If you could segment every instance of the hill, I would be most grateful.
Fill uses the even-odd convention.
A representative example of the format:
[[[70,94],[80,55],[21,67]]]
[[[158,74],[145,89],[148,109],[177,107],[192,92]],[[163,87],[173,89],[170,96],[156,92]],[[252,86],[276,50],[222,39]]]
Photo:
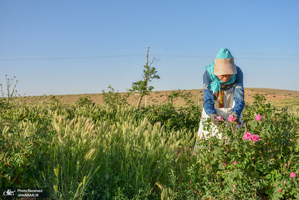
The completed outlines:
[[[252,103],[254,94],[257,93],[264,95],[266,97],[266,101],[271,103],[278,107],[282,107],[286,106],[298,109],[299,107],[299,91],[285,90],[278,89],[258,88],[245,88],[245,103]],[[103,104],[102,92],[95,94],[81,94],[71,95],[41,96],[37,96],[21,97],[28,103],[40,103],[43,101],[47,101],[52,98],[56,98],[58,100],[68,103],[74,103],[80,98],[88,98],[97,104]],[[147,99],[147,104],[150,105],[157,104],[168,101],[164,98],[169,96],[173,92],[177,92],[178,90],[172,91],[155,91],[151,92]],[[203,89],[195,89],[191,90],[179,90],[185,94],[188,93],[193,100],[199,104],[203,103]],[[129,104],[136,105],[139,98],[138,94],[132,94],[128,99]],[[184,100],[181,98],[177,98],[174,102],[175,105],[180,105],[184,103]],[[120,93],[121,97],[127,93]],[[144,99],[141,104],[144,105]]]

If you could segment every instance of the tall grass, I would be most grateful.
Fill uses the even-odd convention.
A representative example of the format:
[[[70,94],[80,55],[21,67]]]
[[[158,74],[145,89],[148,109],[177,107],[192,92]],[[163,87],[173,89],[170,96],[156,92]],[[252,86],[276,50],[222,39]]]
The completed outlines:
[[[202,145],[209,147],[196,154],[192,153],[200,118],[201,106],[189,100],[188,96],[183,96],[187,104],[179,108],[174,107],[172,101],[167,101],[160,105],[139,109],[130,106],[124,101],[117,101],[101,106],[96,105],[83,99],[75,104],[65,104],[56,99],[36,105],[23,104],[19,103],[1,104],[0,121],[0,174],[1,178],[0,187],[44,187],[48,189],[51,198],[58,199],[201,199],[208,199],[214,196],[236,199],[244,194],[240,193],[239,196],[234,196],[231,191],[233,177],[217,177],[227,171],[220,164],[226,160],[230,160],[239,154],[243,158],[244,170],[247,163],[253,162],[247,157],[245,147],[238,150],[238,154],[223,153],[223,149],[238,149],[237,144],[241,143],[232,142],[233,146],[225,146],[215,138],[205,141],[201,141]],[[294,158],[289,156],[290,150],[286,149],[279,155],[291,159],[295,164],[298,160],[298,118],[290,117],[286,111],[280,116],[271,111],[271,105],[260,103],[247,106],[244,111],[250,129],[252,118],[258,112],[272,119],[263,124],[252,125],[252,130],[259,131],[268,130],[267,126],[277,132],[276,136],[284,139],[286,145],[292,137],[294,142],[292,151]],[[243,189],[256,199],[264,199],[266,192],[272,198],[279,197],[270,192],[276,186],[263,182],[264,186],[259,186],[259,190]],[[238,180],[244,180],[244,187],[252,188],[257,182],[250,181],[251,173],[244,173],[239,169]],[[272,167],[270,173],[277,170],[283,165],[278,164]],[[263,181],[268,172],[260,173],[260,177]],[[275,149],[277,143],[273,142],[268,148]],[[296,182],[287,183],[290,187],[298,183],[298,177]],[[231,134],[231,129],[225,129],[224,133]],[[281,128],[272,127],[277,123],[281,124]],[[278,158],[274,155],[266,159]],[[288,198],[296,195],[288,193]],[[218,183],[211,187],[210,182]],[[260,149],[267,149],[261,145]],[[259,159],[260,165],[264,167]],[[238,134],[242,134],[240,129]]]
[[[2,174],[1,186],[34,187],[47,187],[52,197],[60,199],[82,199],[83,197],[93,199],[110,199],[117,193],[132,198],[136,195],[142,197],[152,196],[157,189],[155,183],[166,182],[168,169],[173,166],[173,158],[177,153],[178,146],[185,137],[188,131],[166,131],[164,126],[159,123],[151,124],[146,117],[135,109],[128,106],[123,107],[119,106],[115,107],[89,105],[83,106],[56,104],[56,102],[34,106],[26,105],[19,106],[11,104],[9,108],[2,108],[1,123],[1,170]]]

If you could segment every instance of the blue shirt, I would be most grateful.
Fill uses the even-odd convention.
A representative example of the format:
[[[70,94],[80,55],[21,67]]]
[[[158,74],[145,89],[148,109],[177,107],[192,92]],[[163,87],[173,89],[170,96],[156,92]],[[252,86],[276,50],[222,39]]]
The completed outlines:
[[[239,117],[243,110],[245,105],[244,96],[243,77],[243,73],[240,68],[236,66],[237,71],[235,84],[234,82],[233,84],[234,92],[234,97],[235,104],[232,112],[236,112]],[[206,70],[203,76],[203,80],[204,88],[203,87],[204,93],[203,98],[204,104],[203,102],[203,107],[205,111],[208,116],[212,113],[216,114],[216,111],[214,106],[215,102],[213,93],[210,87],[210,85],[212,81],[208,72]]]

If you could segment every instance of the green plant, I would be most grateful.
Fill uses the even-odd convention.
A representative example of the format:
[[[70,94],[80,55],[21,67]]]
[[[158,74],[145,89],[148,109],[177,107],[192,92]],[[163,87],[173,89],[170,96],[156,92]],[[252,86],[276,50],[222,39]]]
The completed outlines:
[[[6,95],[4,94],[2,84],[0,84],[2,96],[3,98],[7,98],[7,103],[8,103],[13,99],[11,98],[16,97],[17,93],[16,86],[18,82],[18,81],[17,79],[12,90],[11,91],[11,87],[16,77],[15,75],[13,78],[8,78],[8,76],[9,75],[5,74],[6,84],[6,88],[7,92]]]
[[[130,95],[130,93],[126,93],[126,94],[122,96],[119,92],[115,92],[114,87],[113,89],[111,85],[108,86],[109,90],[107,94],[103,89],[102,92],[103,96],[103,100],[104,104],[105,104],[113,108],[116,108],[118,106],[128,105],[127,99]]]
[[[299,149],[298,143],[299,139],[298,130],[298,119],[291,116],[284,109],[280,112],[271,106],[271,104],[266,104],[264,95],[254,95],[255,101],[252,105],[246,106],[244,114],[245,129],[241,128],[236,128],[234,124],[228,124],[224,123],[220,126],[220,130],[226,139],[220,140],[212,136],[207,140],[200,140],[198,145],[201,147],[196,155],[198,164],[195,171],[200,173],[195,175],[196,188],[203,192],[203,197],[209,198],[212,196],[217,199],[223,199],[227,198],[232,199],[263,199],[268,198],[272,199],[287,198],[299,198],[298,181],[298,172],[299,167],[297,159],[295,155],[298,155]],[[290,177],[290,173],[297,173],[297,178]],[[187,174],[190,180],[195,178]],[[246,133],[252,137],[246,138]]]
[[[76,100],[75,104],[79,106],[89,105],[93,105],[92,106],[96,104],[91,100],[89,96],[85,96],[87,97],[81,97],[77,100]]]

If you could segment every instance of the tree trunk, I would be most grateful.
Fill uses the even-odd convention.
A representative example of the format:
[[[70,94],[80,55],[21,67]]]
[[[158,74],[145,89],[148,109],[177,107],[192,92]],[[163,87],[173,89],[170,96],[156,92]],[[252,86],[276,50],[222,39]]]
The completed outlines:
[[[146,77],[146,85],[145,88],[146,86],[145,90],[148,91],[148,87],[149,75],[149,67],[148,63],[149,53],[149,48],[148,46],[147,54],[146,58],[147,56],[146,69],[147,67]],[[145,97],[145,108],[147,105],[147,94]]]
[[[143,96],[140,96],[139,103],[138,101],[137,108],[139,108],[142,100]]]

